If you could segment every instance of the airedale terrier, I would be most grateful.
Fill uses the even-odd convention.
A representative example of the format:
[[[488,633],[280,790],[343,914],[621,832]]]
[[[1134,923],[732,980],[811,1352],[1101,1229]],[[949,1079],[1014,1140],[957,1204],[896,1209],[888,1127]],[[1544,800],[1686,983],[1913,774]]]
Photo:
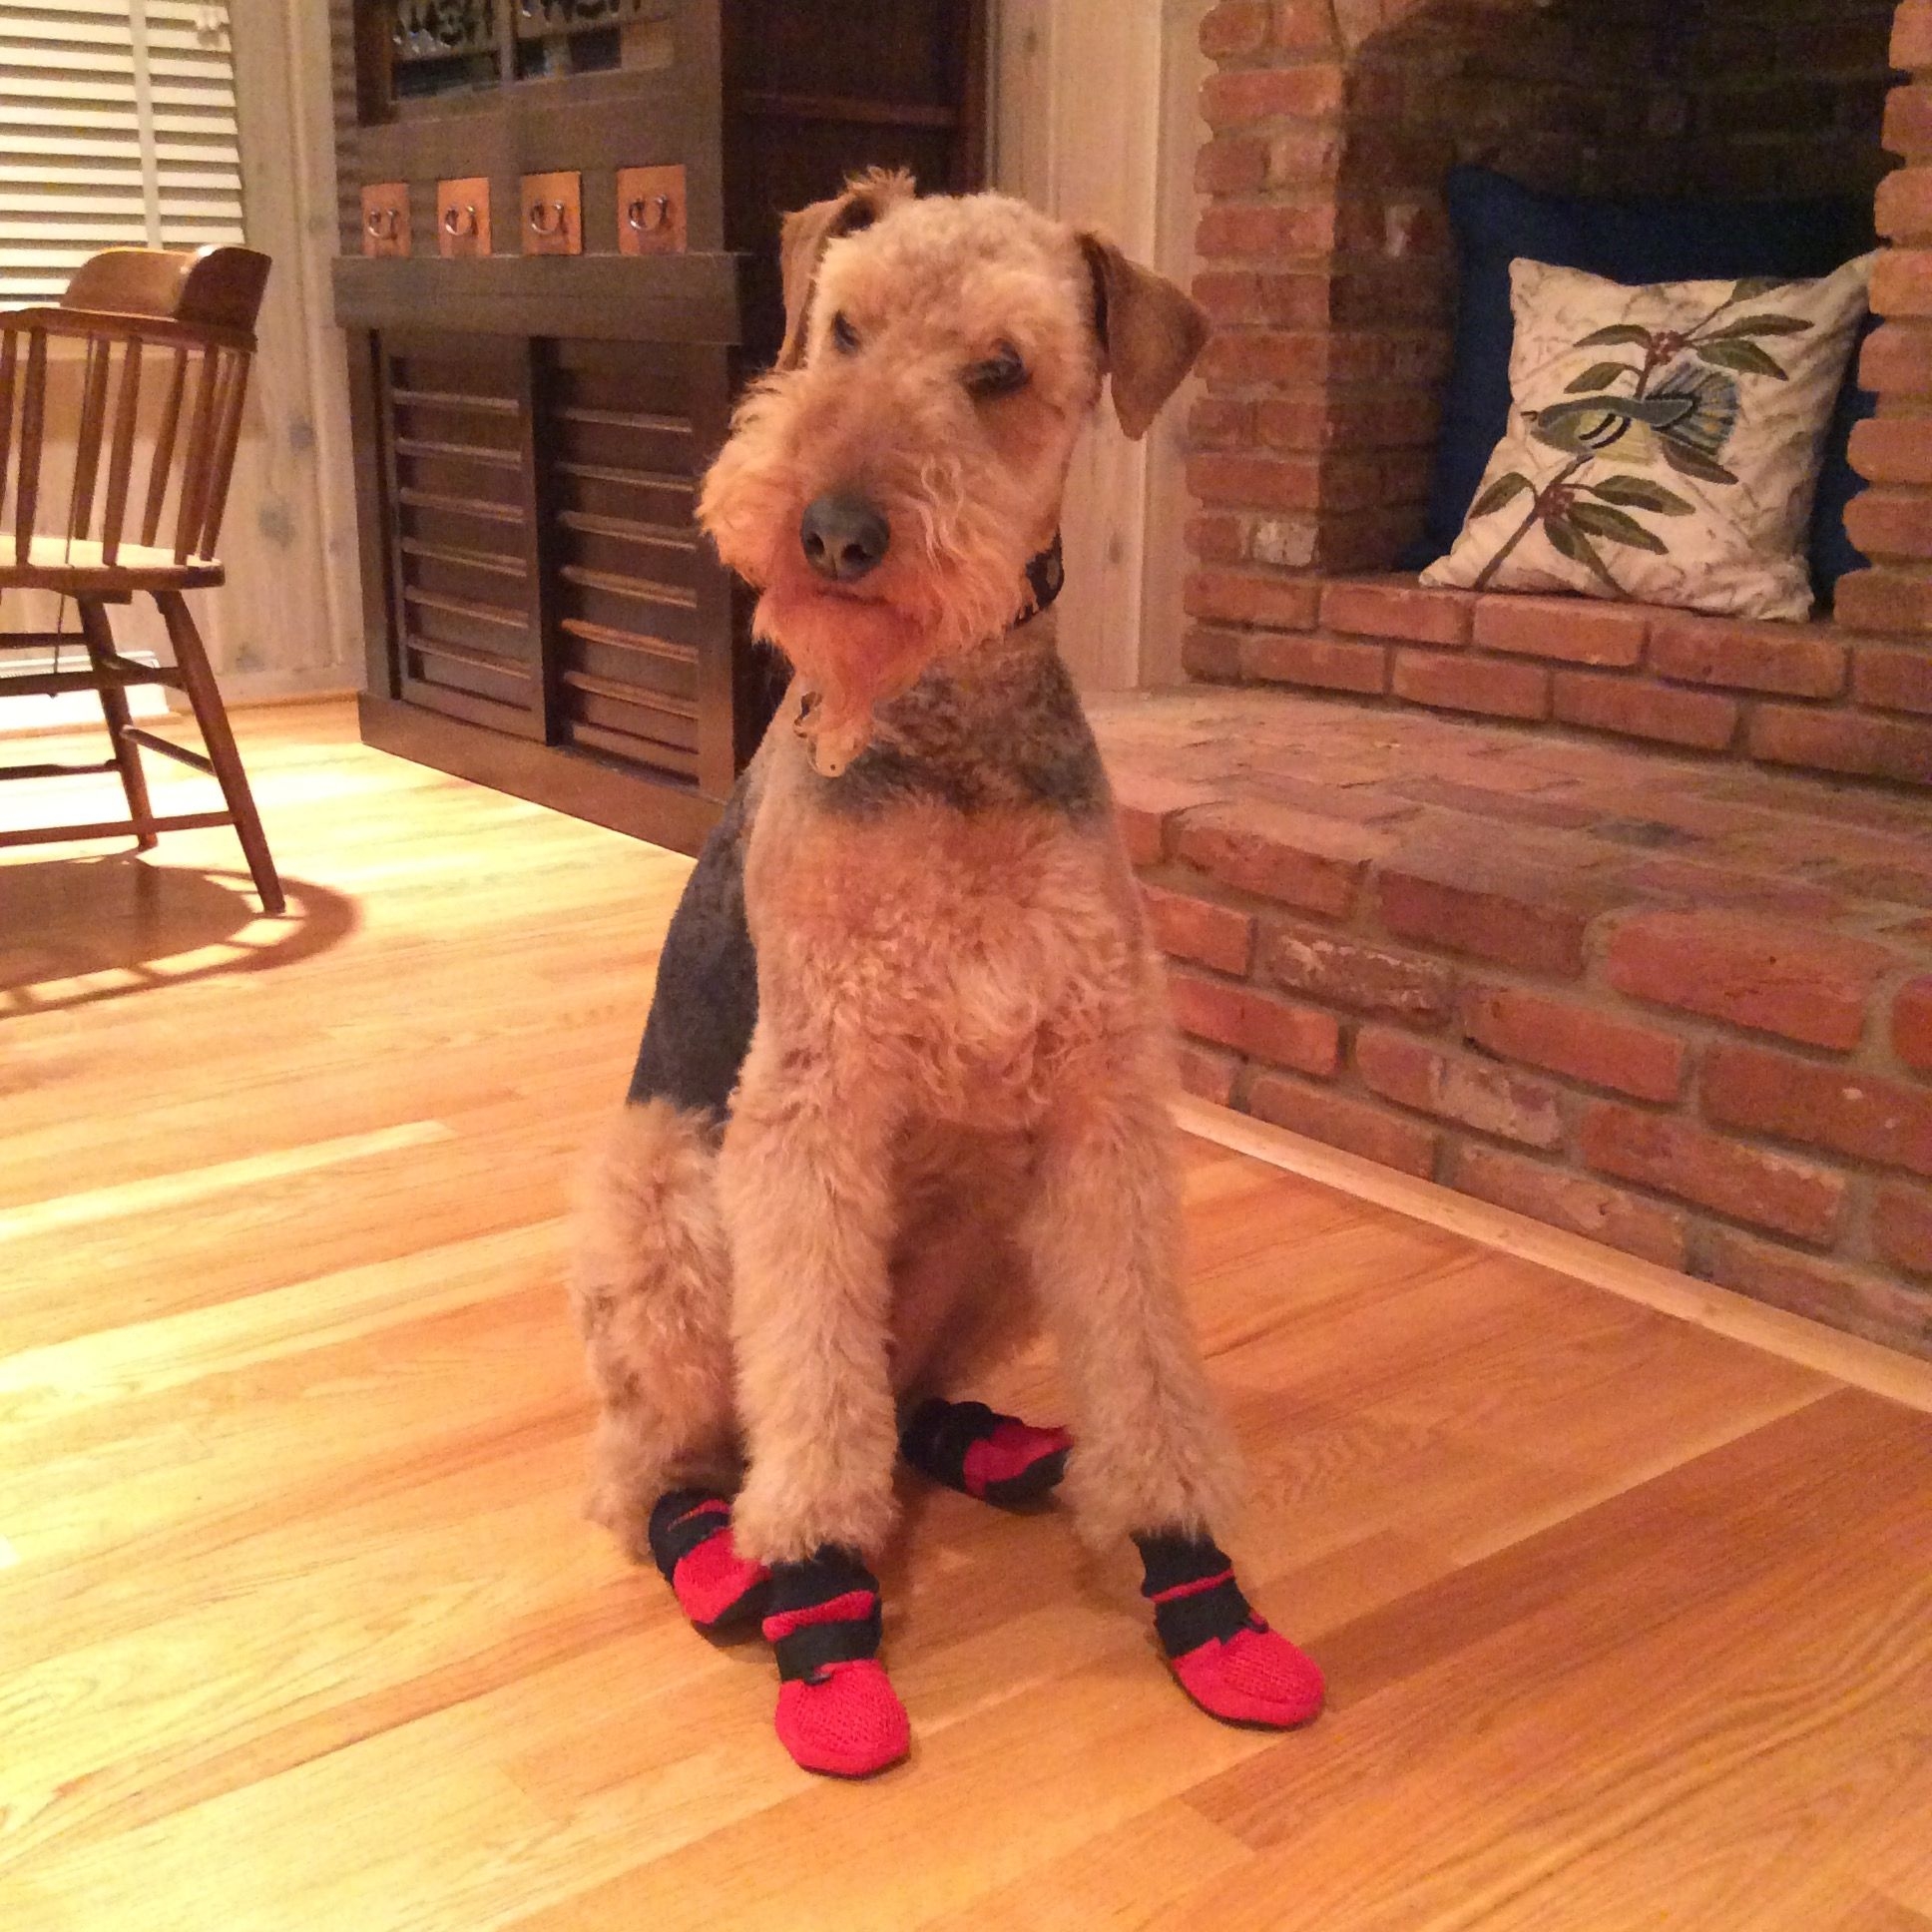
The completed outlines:
[[[699,514],[724,561],[760,592],[754,625],[793,665],[793,689],[700,858],[669,932],[627,1107],[587,1180],[573,1288],[601,1406],[592,1512],[662,1569],[691,1619],[706,1629],[757,1613],[779,1663],[778,1734],[801,1766],[850,1776],[882,1768],[908,1749],[908,1719],[881,1667],[876,1554],[893,1525],[895,1453],[935,1479],[1000,1503],[1037,1497],[1061,1479],[1086,1536],[1138,1543],[1159,1638],[1185,1690],[1216,1717],[1283,1727],[1313,1715],[1322,1691],[1315,1666],[1251,1612],[1209,1530],[1228,1508],[1235,1472],[1181,1301],[1170,1020],[1095,742],[1053,642],[1059,508],[1076,438],[1108,377],[1122,428],[1140,436],[1200,352],[1206,324],[1190,298],[1107,242],[998,195],[917,199],[907,177],[873,173],[784,223],[785,338],[774,372],[749,390],[704,486]],[[1027,1334],[1034,1304],[1054,1327],[1076,1421],[1071,1436],[947,1398],[974,1368]]]

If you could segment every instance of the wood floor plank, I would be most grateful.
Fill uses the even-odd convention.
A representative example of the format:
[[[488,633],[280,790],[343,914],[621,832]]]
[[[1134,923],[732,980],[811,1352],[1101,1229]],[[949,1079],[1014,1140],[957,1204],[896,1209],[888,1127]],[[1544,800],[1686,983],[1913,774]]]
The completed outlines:
[[[1056,1510],[1012,1519],[905,1480],[903,1533],[883,1565],[889,1658],[916,1729],[911,1763],[860,1789],[807,1779],[770,1736],[771,1667],[757,1642],[709,1646],[578,1511],[591,1408],[562,1296],[563,1211],[576,1152],[620,1094],[684,859],[362,748],[345,706],[243,714],[241,737],[294,912],[259,920],[227,832],[182,834],[141,860],[111,846],[0,855],[0,1928],[13,1932],[960,1932],[1215,1926],[1219,1932],[1930,1932],[1932,1908],[1932,1431],[1924,1417],[1805,1367],[1216,1146],[1187,1147],[1190,1282],[1208,1360],[1250,1466],[1248,1509],[1228,1534],[1259,1606],[1322,1659],[1333,1700],[1315,1726],[1285,1738],[1211,1725],[1170,1684],[1153,1649],[1129,1551],[1086,1552]],[[1050,1355],[1035,1345],[983,1392],[1046,1418],[1062,1399]],[[73,779],[44,815],[105,816],[94,781]],[[157,809],[196,809],[195,777],[157,772]]]

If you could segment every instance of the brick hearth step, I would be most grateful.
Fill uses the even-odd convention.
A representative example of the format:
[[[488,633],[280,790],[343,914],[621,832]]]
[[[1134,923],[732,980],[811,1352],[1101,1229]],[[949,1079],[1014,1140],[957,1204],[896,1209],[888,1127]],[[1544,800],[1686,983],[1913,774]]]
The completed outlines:
[[[1183,660],[1191,676],[1208,683],[1291,687],[1522,723],[1543,722],[1746,761],[1900,783],[1932,783],[1932,652],[1830,621],[1755,623],[1630,603],[1427,588],[1401,573],[1325,579],[1207,567],[1188,578],[1187,605],[1196,621],[1184,639]],[[1862,582],[1840,604],[1879,617]]]
[[[1203,1097],[1853,1331],[1932,1355],[1932,796],[1288,693],[1199,688],[1092,705],[1155,935],[1168,955],[1188,1086]]]

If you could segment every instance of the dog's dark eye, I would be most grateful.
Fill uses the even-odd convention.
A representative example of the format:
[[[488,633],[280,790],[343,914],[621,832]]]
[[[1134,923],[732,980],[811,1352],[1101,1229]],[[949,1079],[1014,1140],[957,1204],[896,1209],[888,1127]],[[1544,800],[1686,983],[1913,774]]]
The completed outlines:
[[[991,356],[972,365],[966,372],[964,379],[967,388],[977,399],[1009,394],[1023,386],[1028,378],[1027,368],[1018,351],[1009,343],[1002,342]]]
[[[851,353],[859,347],[859,336],[841,310],[833,314],[828,333],[833,346],[843,353]]]

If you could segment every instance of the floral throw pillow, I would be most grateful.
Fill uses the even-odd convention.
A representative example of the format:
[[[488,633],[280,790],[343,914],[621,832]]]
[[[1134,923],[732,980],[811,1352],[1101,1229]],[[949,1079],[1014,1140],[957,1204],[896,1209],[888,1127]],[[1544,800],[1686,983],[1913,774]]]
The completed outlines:
[[[1682,281],[1636,287],[1522,258],[1512,263],[1512,425],[1495,449],[1455,546],[1420,577],[1423,584],[1474,589],[1577,592],[1752,618],[1803,619],[1812,607],[1804,539],[1828,420],[1866,307],[1873,254],[1814,280]]]

